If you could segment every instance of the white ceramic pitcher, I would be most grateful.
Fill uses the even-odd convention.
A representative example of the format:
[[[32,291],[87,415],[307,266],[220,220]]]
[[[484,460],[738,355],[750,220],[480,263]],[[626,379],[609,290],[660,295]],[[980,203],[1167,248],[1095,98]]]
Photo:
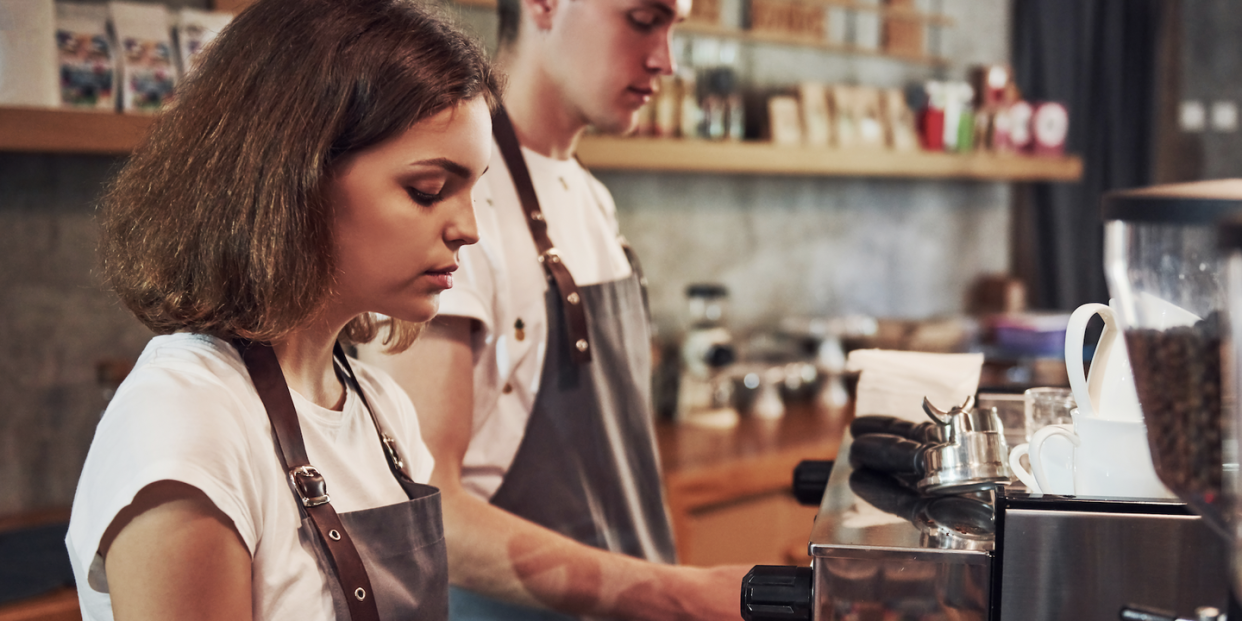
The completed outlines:
[[[1068,324],[1064,349],[1069,381],[1079,412],[1086,417],[1121,421],[1142,422],[1142,415],[1122,330],[1115,309],[1101,304],[1086,304],[1073,311]],[[1104,328],[1099,338],[1089,372],[1084,375],[1082,360],[1084,335],[1089,319],[1098,314],[1104,321]]]

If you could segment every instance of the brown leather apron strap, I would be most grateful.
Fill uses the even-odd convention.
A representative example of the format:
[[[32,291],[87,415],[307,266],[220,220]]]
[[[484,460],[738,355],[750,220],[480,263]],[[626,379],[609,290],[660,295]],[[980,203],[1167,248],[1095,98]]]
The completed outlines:
[[[564,303],[567,327],[572,345],[571,358],[575,363],[582,364],[591,362],[591,355],[586,316],[577,286],[547,234],[547,225],[541,208],[513,126],[503,107],[499,107],[493,118],[493,135],[512,178],[531,233],[539,254],[538,259],[547,273],[556,283],[561,299]]]
[[[309,462],[295,408],[278,361],[270,345],[236,338],[233,343],[241,355],[271,422],[280,459],[288,475],[292,489],[318,532],[320,544],[326,552],[333,572],[344,593],[352,621],[379,621],[379,615],[370,581],[358,551],[331,504],[324,478]]]
[[[355,391],[371,418],[381,444],[384,448],[385,456],[391,471],[398,480],[413,483],[413,481],[405,472],[404,463],[397,450],[395,439],[383,430],[374,409],[370,406],[365,393],[362,389],[356,377],[345,353],[339,342],[334,345],[334,357],[342,370],[344,374],[343,380]]]

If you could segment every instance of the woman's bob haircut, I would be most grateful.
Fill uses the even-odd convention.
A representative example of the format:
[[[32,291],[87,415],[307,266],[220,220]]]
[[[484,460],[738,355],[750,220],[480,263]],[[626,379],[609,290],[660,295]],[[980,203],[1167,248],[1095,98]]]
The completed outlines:
[[[175,103],[156,119],[148,136],[108,189],[102,204],[101,256],[105,278],[131,312],[157,334],[185,331],[271,342],[312,321],[335,289],[332,205],[326,203],[326,185],[339,158],[385,141],[441,111],[481,96],[494,111],[499,95],[498,82],[481,47],[422,4],[411,0],[260,0],[240,14],[205,51],[195,71],[178,87]],[[365,315],[354,319],[341,334],[346,342],[367,342],[380,331],[376,317]],[[399,352],[417,337],[417,325],[395,322],[384,341]]]

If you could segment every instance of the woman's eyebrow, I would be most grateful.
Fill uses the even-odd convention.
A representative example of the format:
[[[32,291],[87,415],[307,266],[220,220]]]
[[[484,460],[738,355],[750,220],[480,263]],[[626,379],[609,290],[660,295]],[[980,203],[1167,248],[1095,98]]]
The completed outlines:
[[[671,18],[676,16],[676,11],[664,3],[657,1],[644,2],[645,7],[656,10],[664,14],[665,17]]]
[[[470,169],[447,158],[441,157],[411,162],[409,166],[436,166],[440,167],[451,174],[464,178],[468,178],[472,176]]]

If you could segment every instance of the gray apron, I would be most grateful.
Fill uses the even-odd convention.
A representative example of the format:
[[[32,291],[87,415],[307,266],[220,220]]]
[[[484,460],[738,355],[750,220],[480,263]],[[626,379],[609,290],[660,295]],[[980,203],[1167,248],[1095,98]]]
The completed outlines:
[[[578,288],[592,354],[590,362],[577,361],[557,280],[550,278],[546,295],[548,339],[539,390],[518,451],[491,503],[500,508],[590,546],[660,563],[675,563],[675,549],[664,497],[654,433],[651,382],[650,331],[640,270],[627,248],[634,271],[629,278]],[[450,589],[451,612],[454,621],[493,619],[571,619],[564,615],[511,605],[459,588]]]
[[[409,500],[405,502],[335,515],[344,529],[344,542],[352,542],[369,582],[370,597],[381,620],[445,620],[448,616],[448,569],[439,490],[432,486],[416,483],[406,475],[395,445],[381,427],[345,356],[337,345],[336,358],[338,370],[347,386],[358,394],[370,416],[378,436],[377,444],[384,453],[390,468]],[[300,430],[294,431],[291,427],[298,424],[283,376],[273,353],[264,344],[237,342],[237,346],[259,391],[270,419],[282,464],[288,460],[284,451],[293,444],[304,455]],[[350,603],[337,573],[327,551],[327,543],[308,515],[303,492],[290,484],[302,515],[298,538],[314,553],[322,571],[327,575],[337,620],[351,620]],[[320,512],[330,503],[326,488],[320,488],[325,501],[313,507]],[[285,426],[278,424],[279,417],[284,417]],[[333,542],[340,543],[343,538],[336,535]]]
[[[398,479],[410,500],[403,503],[338,514],[346,530],[352,538],[371,582],[380,618],[386,621],[417,619],[443,620],[448,618],[448,570],[440,502],[440,491],[435,487]],[[312,548],[325,574],[330,575],[328,561],[317,541],[318,536],[308,517],[303,519],[298,536]],[[349,619],[345,595],[338,581],[329,579],[337,619]]]

